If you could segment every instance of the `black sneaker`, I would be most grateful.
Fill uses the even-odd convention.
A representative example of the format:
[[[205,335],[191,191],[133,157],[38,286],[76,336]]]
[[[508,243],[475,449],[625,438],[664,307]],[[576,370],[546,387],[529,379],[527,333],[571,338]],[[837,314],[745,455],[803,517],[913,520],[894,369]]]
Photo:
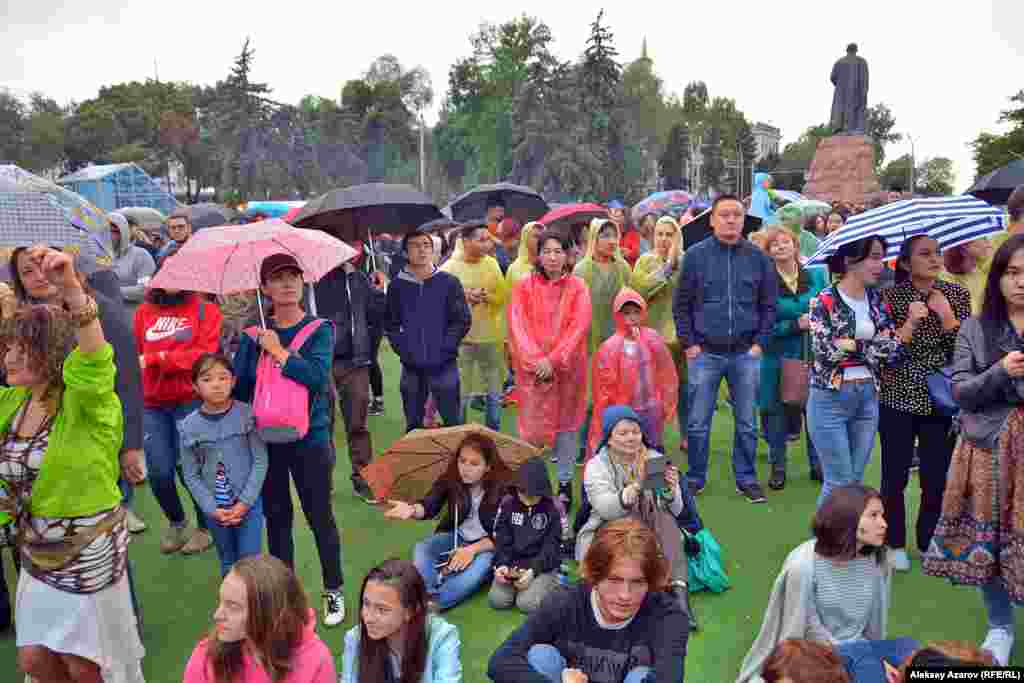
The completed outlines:
[[[368,504],[376,504],[379,502],[374,496],[372,490],[369,485],[363,477],[359,475],[354,475],[352,478],[352,483],[354,494]]]
[[[690,495],[696,497],[703,493],[706,487],[706,483],[698,484],[691,480],[687,480],[687,486],[689,490]]]
[[[571,483],[564,483],[559,485],[558,496],[564,507],[567,516],[573,504],[572,487]]]
[[[381,416],[385,414],[383,398],[373,398],[370,403],[368,410],[368,416]]]
[[[758,482],[753,482],[744,486],[737,485],[736,491],[741,494],[751,503],[766,503],[766,498],[762,489]]]
[[[683,582],[673,582],[671,586],[671,593],[675,596],[680,607],[688,615],[689,627],[690,631],[694,632],[699,630],[699,624],[694,610],[691,603],[687,585]]]

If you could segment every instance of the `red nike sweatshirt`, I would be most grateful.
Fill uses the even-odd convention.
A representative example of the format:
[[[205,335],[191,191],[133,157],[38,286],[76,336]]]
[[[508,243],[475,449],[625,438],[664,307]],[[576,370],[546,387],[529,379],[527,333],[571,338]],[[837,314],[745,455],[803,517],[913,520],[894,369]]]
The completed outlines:
[[[197,399],[191,377],[192,366],[201,355],[218,350],[223,315],[215,304],[203,301],[199,295],[190,295],[181,305],[165,306],[145,302],[135,311],[134,332],[138,352],[144,361],[143,384],[144,403],[146,407],[168,407]]]

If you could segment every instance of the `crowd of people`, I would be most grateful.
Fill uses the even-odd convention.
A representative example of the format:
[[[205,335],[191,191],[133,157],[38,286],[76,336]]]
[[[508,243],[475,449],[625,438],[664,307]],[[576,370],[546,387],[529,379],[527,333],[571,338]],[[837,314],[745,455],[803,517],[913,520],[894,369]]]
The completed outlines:
[[[1008,665],[1014,640],[1013,606],[1024,601],[1020,543],[1024,505],[1024,342],[1024,191],[1023,186],[1010,196],[1008,231],[945,251],[926,234],[904,240],[889,264],[885,239],[871,235],[839,247],[825,268],[805,268],[806,241],[843,228],[850,206],[803,221],[782,210],[781,221],[745,237],[746,203],[733,195],[719,195],[710,208],[711,235],[684,250],[682,229],[695,215],[644,215],[634,227],[622,202],[609,203],[608,216],[563,231],[506,217],[500,198],[489,202],[486,219],[443,236],[416,230],[352,245],[359,254],[312,286],[319,315],[310,314],[302,264],[291,253],[269,255],[258,268],[262,302],[149,287],[150,278],[192,235],[188,211],[171,214],[163,244],[146,238],[117,212],[109,218],[117,257],[112,268],[84,276],[74,255],[43,245],[19,248],[10,257],[11,284],[0,287],[0,328],[5,388],[0,389],[0,547],[10,547],[19,573],[14,607],[0,576],[0,627],[16,626],[19,668],[37,682],[142,682],[141,613],[128,550],[130,535],[147,527],[132,510],[133,487],[147,481],[164,517],[160,552],[195,554],[215,548],[223,578],[211,633],[196,646],[185,671],[186,683],[462,681],[459,631],[441,615],[486,587],[493,609],[519,608],[526,619],[491,656],[487,671],[494,682],[683,681],[689,634],[700,626],[689,600],[687,521],[708,486],[712,420],[728,404],[734,423],[732,465],[736,493],[749,504],[766,502],[756,463],[759,432],[769,446],[769,490],[783,490],[790,475],[788,444],[805,439],[810,479],[821,482],[811,538],[790,553],[774,585],[759,633],[741,667],[737,681],[904,681],[907,666]],[[332,628],[345,621],[343,546],[333,508],[336,431],[345,433],[354,495],[383,508],[382,520],[440,520],[405,560],[387,559],[363,577],[355,626],[346,633],[341,670],[316,632],[318,617],[295,573],[293,486],[314,537],[322,574],[321,623]],[[488,428],[499,431],[504,408],[516,406],[517,436],[544,451],[511,471],[488,432],[470,431],[426,496],[417,501],[378,500],[362,473],[375,452],[367,416],[383,412],[384,385],[378,357],[384,337],[401,363],[400,393],[407,430],[463,424],[478,407]],[[891,572],[910,570],[904,492],[916,466],[922,494],[914,538],[924,573],[980,588],[990,630],[981,646],[890,637],[887,628]],[[275,412],[274,381],[301,388],[301,419],[271,426],[263,416]],[[663,432],[677,420],[686,473],[671,463]],[[881,442],[881,490],[862,483],[878,435]],[[559,571],[566,556],[579,562],[581,581],[565,586]],[[191,532],[177,482],[188,492],[196,518]],[[556,465],[557,489],[549,477],[546,456]]]

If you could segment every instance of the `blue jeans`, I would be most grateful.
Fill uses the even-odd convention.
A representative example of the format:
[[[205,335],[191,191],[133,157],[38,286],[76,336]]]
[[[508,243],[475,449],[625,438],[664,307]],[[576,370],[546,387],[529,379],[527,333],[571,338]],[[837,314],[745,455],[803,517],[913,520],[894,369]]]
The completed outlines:
[[[258,497],[239,526],[222,526],[212,518],[208,518],[208,527],[214,542],[221,565],[221,576],[225,576],[234,564],[239,560],[245,557],[260,554],[262,550],[262,536],[265,522],[261,497]]]
[[[567,668],[567,661],[556,647],[548,644],[536,644],[529,649],[527,659],[532,669],[553,683],[561,683],[563,671]],[[650,667],[638,666],[629,671],[624,679],[624,683],[646,683],[654,680],[654,672]]]
[[[400,388],[407,425],[407,431],[422,428],[428,395],[432,393],[446,427],[455,426],[461,423],[460,380],[457,363],[452,361],[440,368],[420,369],[403,365],[400,382]]]
[[[786,411],[772,412],[761,411],[762,430],[765,440],[769,446],[769,463],[784,469],[787,463],[787,433],[788,417]],[[816,466],[820,466],[819,456],[805,424],[806,451],[809,467],[813,470]]]
[[[556,434],[554,446],[552,450],[557,457],[557,475],[560,484],[572,483],[575,468],[577,445],[577,432],[558,432]]]
[[[707,478],[711,425],[717,402],[719,388],[722,378],[726,379],[732,403],[735,424],[732,459],[735,481],[739,487],[756,482],[757,426],[755,416],[755,406],[760,378],[760,359],[747,352],[716,354],[704,351],[688,365],[688,392],[690,413],[687,432],[688,438],[688,480],[703,486]]]
[[[836,647],[836,652],[842,660],[847,671],[853,679],[853,683],[875,683],[887,680],[884,668],[883,659],[896,668],[921,645],[910,637],[886,640],[863,640],[844,643]]]
[[[485,413],[485,425],[496,432],[501,430],[501,398],[499,394],[487,393],[485,397],[486,412]],[[463,425],[468,422],[467,418],[468,410],[471,398],[466,397],[462,400],[461,411],[461,420]]]
[[[879,414],[878,397],[872,382],[862,383],[844,383],[838,391],[811,386],[807,408],[808,425],[811,438],[818,447],[824,481],[816,504],[819,508],[834,488],[853,483],[861,483],[873,449],[878,426]]]
[[[435,566],[443,553],[450,551],[453,547],[455,534],[449,532],[432,535],[416,545],[414,551],[414,564],[424,580],[428,592],[436,595],[441,609],[445,610],[453,607],[468,598],[482,586],[491,580],[494,552],[479,552],[471,564],[462,571],[442,576]]]
[[[988,619],[989,629],[998,628],[1006,630],[1012,634],[1015,632],[1014,605],[1002,579],[998,577],[981,587],[982,594]]]
[[[144,450],[149,481],[153,494],[168,520],[175,526],[180,526],[186,523],[185,513],[179,497],[175,481],[175,472],[181,479],[180,456],[180,438],[177,424],[198,407],[199,402],[195,401],[171,407],[159,408],[144,408]],[[198,528],[207,528],[206,518],[193,498],[193,503],[196,513]]]

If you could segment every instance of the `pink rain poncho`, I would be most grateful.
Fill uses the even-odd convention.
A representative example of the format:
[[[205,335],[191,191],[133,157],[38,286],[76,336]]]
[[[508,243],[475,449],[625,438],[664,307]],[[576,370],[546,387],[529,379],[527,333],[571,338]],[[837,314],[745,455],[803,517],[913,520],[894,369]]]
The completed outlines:
[[[630,330],[620,309],[627,303],[637,303],[646,319],[647,308],[646,301],[634,290],[624,287],[615,298],[613,307],[616,333],[601,345],[593,359],[593,414],[587,447],[588,457],[592,455],[603,434],[602,418],[605,408],[614,405],[629,405],[641,418],[645,433],[659,445],[666,420],[675,415],[678,398],[678,375],[674,361],[663,338],[655,330],[642,325]]]
[[[553,446],[556,433],[577,431],[583,422],[586,408],[587,365],[587,344],[591,318],[591,303],[587,285],[577,276],[565,275],[552,282],[540,273],[532,273],[515,284],[507,311],[507,321],[518,394],[518,428],[520,437],[538,446]],[[553,380],[539,384],[535,376],[538,361],[547,357],[553,368]]]

